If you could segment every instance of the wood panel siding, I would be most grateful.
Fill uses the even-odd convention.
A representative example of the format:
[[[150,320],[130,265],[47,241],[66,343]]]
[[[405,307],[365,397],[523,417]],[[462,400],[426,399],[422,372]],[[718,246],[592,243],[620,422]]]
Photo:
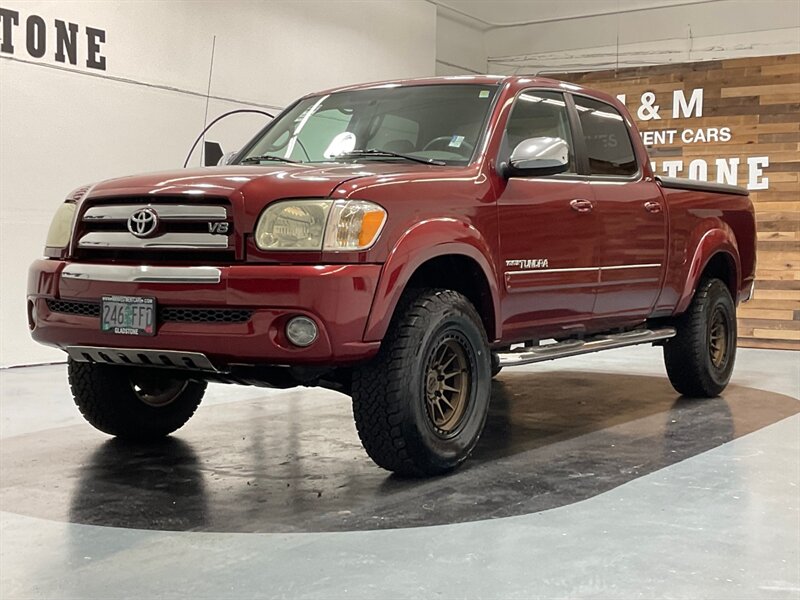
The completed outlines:
[[[737,184],[747,187],[749,183],[757,217],[758,245],[757,279],[754,300],[739,307],[739,346],[770,348],[800,349],[800,54],[786,55],[620,69],[621,70],[547,75],[558,79],[603,90],[613,95],[624,94],[627,107],[642,132],[676,130],[672,141],[652,138],[648,148],[658,174],[667,174],[664,161],[681,161],[683,169],[674,174],[681,177],[689,176],[690,163],[698,159],[704,161],[707,181],[727,181],[718,172],[717,160],[726,161],[723,167],[736,173]],[[687,103],[693,91],[701,88],[702,92],[702,114],[679,112],[678,118],[673,118],[674,90],[680,90]],[[768,157],[769,163],[754,180],[748,158]],[[642,96],[652,93],[659,118],[654,118]],[[696,137],[698,129],[705,140],[687,144],[681,136]],[[695,163],[694,174],[700,176],[704,169],[702,163]],[[727,141],[720,140],[722,128],[728,128]]]

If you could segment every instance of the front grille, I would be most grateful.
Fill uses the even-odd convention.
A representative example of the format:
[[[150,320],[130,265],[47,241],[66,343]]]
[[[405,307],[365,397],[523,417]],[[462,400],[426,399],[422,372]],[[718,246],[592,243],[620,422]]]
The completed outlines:
[[[160,309],[159,314],[161,320],[165,322],[217,323],[241,323],[249,321],[252,316],[252,311],[245,309],[196,308],[184,308],[167,307]]]
[[[174,250],[167,253],[160,250],[139,250],[135,251],[127,250],[84,250],[78,249],[75,254],[75,259],[98,262],[120,262],[142,264],[154,264],[163,263],[168,259],[170,265],[191,266],[197,266],[199,259],[203,259],[201,265],[224,264],[229,264],[235,260],[235,254],[234,250],[216,251],[204,251],[201,256],[197,251],[180,251]]]
[[[100,304],[93,302],[70,301],[58,300],[47,300],[48,309],[52,312],[92,317],[99,318],[100,314]]]
[[[158,318],[160,322],[203,323],[245,323],[252,318],[253,311],[248,309],[230,308],[205,308],[183,307],[158,307]],[[87,301],[47,300],[47,305],[50,312],[100,318],[100,303]]]
[[[82,259],[149,261],[154,262],[190,260],[208,262],[228,262],[236,259],[236,246],[233,220],[230,209],[226,201],[220,199],[187,204],[186,198],[162,199],[127,198],[111,202],[90,200],[77,225],[75,235],[75,256]]]

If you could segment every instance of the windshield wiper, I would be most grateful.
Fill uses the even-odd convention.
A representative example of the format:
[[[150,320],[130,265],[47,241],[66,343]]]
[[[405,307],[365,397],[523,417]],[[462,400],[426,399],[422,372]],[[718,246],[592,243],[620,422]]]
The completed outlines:
[[[354,158],[361,157],[386,157],[399,158],[424,164],[445,166],[447,163],[441,160],[423,158],[381,149],[363,149],[359,150],[354,150],[340,154],[335,158],[346,158],[350,157]]]
[[[248,157],[242,160],[240,164],[254,163],[259,162],[273,161],[289,163],[299,163],[300,161],[295,160],[281,157],[273,155],[263,154],[265,155],[254,156]]]

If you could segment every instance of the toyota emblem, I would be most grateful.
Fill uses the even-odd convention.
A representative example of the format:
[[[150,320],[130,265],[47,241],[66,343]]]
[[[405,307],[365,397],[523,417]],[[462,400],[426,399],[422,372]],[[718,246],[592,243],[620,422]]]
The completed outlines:
[[[158,214],[151,208],[144,208],[136,211],[130,216],[127,223],[127,227],[130,233],[139,238],[145,238],[151,236],[157,229],[159,221]]]

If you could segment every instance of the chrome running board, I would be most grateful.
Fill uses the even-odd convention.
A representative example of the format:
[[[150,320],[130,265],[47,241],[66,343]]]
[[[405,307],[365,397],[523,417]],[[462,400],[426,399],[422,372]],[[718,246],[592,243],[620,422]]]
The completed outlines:
[[[211,372],[219,373],[220,372],[203,353],[194,352],[163,350],[153,350],[83,346],[69,346],[65,350],[74,361],[128,366],[140,366]]]
[[[517,351],[511,351],[497,354],[500,367],[511,367],[590,353],[608,349],[618,348],[669,339],[676,335],[676,331],[672,326],[651,330],[637,330],[616,334],[603,335],[583,340],[570,340],[542,346],[521,348]]]

